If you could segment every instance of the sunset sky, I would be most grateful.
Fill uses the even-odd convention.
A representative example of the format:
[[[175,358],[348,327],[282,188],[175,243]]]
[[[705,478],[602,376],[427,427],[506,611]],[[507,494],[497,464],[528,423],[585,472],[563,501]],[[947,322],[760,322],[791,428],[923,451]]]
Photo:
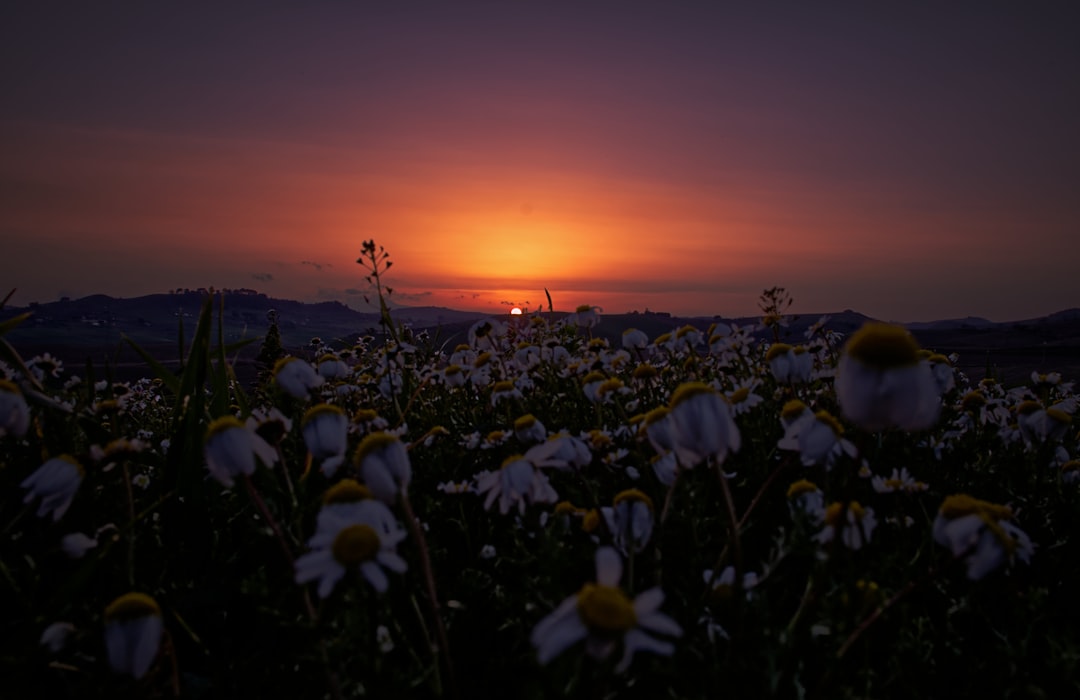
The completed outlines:
[[[323,3],[284,7],[164,3],[11,3],[0,10],[0,296],[17,287],[14,305],[99,293],[130,297],[182,287],[251,287],[277,297],[359,303],[366,284],[356,259],[365,238],[385,245],[395,263],[389,279],[399,303],[506,312],[505,302],[536,308],[548,287],[558,310],[594,303],[610,313],[647,308],[687,315],[752,314],[761,290],[778,284],[791,290],[800,313],[855,309],[883,319],[909,321],[975,315],[1001,320],[1033,317],[1080,304],[1080,3],[939,3],[753,3],[754,13],[707,3],[647,2]]]

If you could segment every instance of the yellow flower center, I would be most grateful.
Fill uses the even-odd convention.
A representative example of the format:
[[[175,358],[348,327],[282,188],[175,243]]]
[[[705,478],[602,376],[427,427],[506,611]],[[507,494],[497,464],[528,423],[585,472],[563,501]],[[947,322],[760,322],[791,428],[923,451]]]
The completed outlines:
[[[633,378],[638,380],[645,379],[649,379],[654,377],[657,375],[657,371],[652,365],[645,363],[636,367],[633,372]]]
[[[473,364],[474,368],[479,368],[487,364],[491,361],[491,354],[488,352],[483,352],[474,360]]]
[[[376,432],[370,434],[363,439],[354,454],[353,461],[354,465],[360,466],[367,457],[376,452],[390,447],[395,443],[400,442],[399,438],[395,435],[385,432]]]
[[[493,393],[509,393],[513,391],[515,387],[513,381],[502,381],[496,382],[493,388]]]
[[[950,520],[969,515],[974,514],[998,520],[1010,520],[1013,516],[1012,510],[1008,507],[977,499],[966,494],[956,494],[946,498],[939,510],[942,516]]]
[[[684,338],[687,334],[698,332],[698,329],[691,325],[686,325],[676,331],[676,338]]]
[[[104,615],[106,622],[131,620],[149,616],[161,616],[161,611],[159,605],[151,596],[136,592],[130,592],[117,598],[106,607]]]
[[[830,427],[836,436],[843,435],[844,429],[837,419],[824,410],[816,412],[815,417],[819,421]]]
[[[716,391],[710,386],[703,382],[686,382],[679,386],[673,394],[669,404],[669,408],[673,408],[681,403],[699,395],[708,394],[716,394]]]
[[[211,422],[207,430],[206,437],[206,441],[218,434],[227,430],[237,428],[244,428],[244,424],[237,418],[233,416],[224,416]]]
[[[380,540],[375,530],[369,526],[361,524],[356,524],[342,529],[335,538],[332,545],[332,552],[335,560],[346,567],[354,566],[374,558],[380,547]]]
[[[769,349],[766,355],[766,361],[772,362],[771,361],[776,358],[787,353],[792,350],[792,346],[784,343],[774,343]]]
[[[372,421],[378,417],[377,411],[373,409],[358,409],[353,417],[353,422],[358,423],[364,423]]]
[[[327,404],[319,404],[306,411],[300,425],[305,426],[313,420],[322,415],[344,415],[343,410],[339,407]]]
[[[816,492],[819,488],[812,482],[805,479],[801,479],[791,484],[787,491],[787,499],[793,499],[806,493]]]
[[[824,520],[826,524],[836,527],[840,524],[842,515],[844,510],[844,505],[839,502],[833,502],[826,509]]]
[[[733,392],[730,399],[732,403],[740,403],[748,398],[750,394],[750,389],[747,387],[742,387]]]
[[[570,501],[564,501],[559,502],[555,507],[554,512],[557,515],[572,515],[582,513],[583,509],[576,508]]]
[[[17,385],[10,381],[4,379],[0,379],[0,390],[20,396],[21,396],[21,392]]]
[[[597,389],[597,394],[601,396],[613,391],[617,391],[624,387],[624,383],[618,378],[612,378],[603,382]]]
[[[1037,401],[1029,400],[1025,400],[1016,407],[1016,411],[1018,415],[1027,415],[1035,412],[1041,409],[1043,407]]]
[[[868,366],[881,370],[893,369],[917,364],[919,357],[919,346],[911,334],[903,327],[889,324],[872,322],[866,324],[851,337],[846,347],[847,354]]]
[[[369,488],[352,479],[344,479],[328,489],[323,496],[323,503],[327,505],[341,503],[352,503],[372,498],[373,495]]]
[[[613,634],[623,633],[633,628],[638,621],[631,601],[621,589],[597,584],[587,583],[577,595],[577,609],[582,620],[591,631]]]
[[[593,371],[585,375],[581,381],[582,385],[586,385],[597,382],[604,382],[607,378],[601,372]]]
[[[595,509],[590,509],[585,513],[582,524],[582,529],[587,533],[591,533],[596,530],[600,523],[600,513]]]
[[[785,403],[781,412],[781,417],[785,420],[791,420],[796,418],[805,412],[809,408],[801,400],[793,399]]]
[[[615,497],[612,505],[617,506],[624,501],[634,501],[644,503],[651,513],[654,511],[654,505],[652,499],[646,494],[638,489],[630,489],[619,492]]]
[[[444,373],[445,376],[454,376],[462,373],[462,368],[457,365],[450,365],[445,368]]]
[[[1072,417],[1060,409],[1051,408],[1046,411],[1047,416],[1064,425],[1069,425],[1072,421]]]
[[[961,406],[964,411],[977,411],[978,409],[986,404],[986,397],[979,391],[975,390],[965,394],[961,401]]]
[[[590,311],[594,308],[587,304],[579,305],[576,309],[576,313],[585,313]]]
[[[531,414],[526,414],[515,420],[514,426],[515,430],[525,430],[531,428],[536,424],[537,420],[535,416]]]

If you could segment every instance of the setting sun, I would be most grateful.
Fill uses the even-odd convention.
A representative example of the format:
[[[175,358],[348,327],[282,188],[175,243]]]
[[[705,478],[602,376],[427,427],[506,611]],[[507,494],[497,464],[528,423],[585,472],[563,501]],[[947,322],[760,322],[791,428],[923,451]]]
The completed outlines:
[[[515,307],[511,309],[510,314],[513,315],[522,315],[523,311],[519,307]]]

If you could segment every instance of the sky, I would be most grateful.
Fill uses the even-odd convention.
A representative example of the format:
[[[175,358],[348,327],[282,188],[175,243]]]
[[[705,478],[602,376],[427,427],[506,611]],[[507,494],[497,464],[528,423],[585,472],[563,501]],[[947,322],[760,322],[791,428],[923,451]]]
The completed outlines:
[[[130,297],[182,288],[253,288],[275,297],[362,305],[368,287],[358,259],[364,239],[383,245],[395,264],[386,276],[397,303],[505,313],[510,306],[547,307],[546,288],[557,310],[593,304],[610,313],[650,310],[700,316],[753,314],[763,288],[787,287],[798,313],[856,310],[886,320],[909,321],[978,316],[1000,321],[1034,317],[1080,305],[1080,6],[1076,3],[772,3],[604,2],[585,3],[530,2],[229,4],[153,3],[7,3],[0,11],[0,293],[16,288],[13,305],[100,293]]]

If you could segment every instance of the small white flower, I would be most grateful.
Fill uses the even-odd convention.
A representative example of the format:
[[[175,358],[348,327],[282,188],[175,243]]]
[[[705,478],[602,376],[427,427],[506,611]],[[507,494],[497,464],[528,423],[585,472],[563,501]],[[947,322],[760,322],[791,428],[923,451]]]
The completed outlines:
[[[506,458],[499,470],[481,475],[476,478],[478,494],[487,494],[484,504],[484,509],[489,509],[498,499],[500,512],[503,516],[508,513],[511,507],[516,506],[520,515],[524,515],[526,504],[555,503],[559,497],[545,475],[530,461],[519,454]]]
[[[114,671],[140,679],[146,674],[158,653],[163,631],[163,624],[160,607],[153,598],[145,594],[132,592],[118,597],[105,610],[105,640],[109,662]]]
[[[813,483],[805,479],[801,479],[791,484],[787,491],[789,506],[793,516],[797,513],[801,513],[808,517],[812,523],[819,524],[824,520],[826,511],[823,492]]]
[[[302,431],[306,447],[313,460],[317,462],[321,471],[328,477],[332,477],[345,460],[345,454],[347,449],[348,419],[344,412],[339,407],[326,404],[319,404],[308,410],[302,420]]]
[[[275,366],[273,372],[275,383],[287,394],[296,399],[305,400],[309,398],[312,390],[322,385],[325,381],[308,362],[295,357],[286,357],[278,361]]]
[[[844,430],[838,421],[826,411],[822,410],[813,415],[811,419],[797,421],[791,424],[784,438],[777,443],[780,449],[799,451],[803,466],[824,465],[830,469],[841,456],[846,455],[853,458],[857,453],[854,444],[842,437]]]
[[[357,502],[328,504],[320,511],[315,535],[307,542],[312,551],[296,559],[295,581],[300,584],[319,579],[318,596],[326,598],[349,570],[358,570],[377,592],[382,593],[388,589],[389,581],[383,568],[402,574],[407,568],[407,563],[396,553],[395,548],[406,536],[406,532],[397,523],[389,507],[379,501],[368,499]]]
[[[407,449],[398,436],[387,432],[374,432],[365,437],[354,454],[354,461],[364,481],[378,499],[390,504],[395,503],[399,495],[406,492],[412,476],[411,465]]]
[[[57,653],[65,647],[72,633],[76,631],[75,626],[68,622],[56,622],[49,625],[43,632],[39,641],[40,645],[47,648],[52,653]]]
[[[530,444],[543,442],[547,436],[546,428],[533,414],[526,414],[515,420],[514,427],[514,433],[518,440],[525,444]]]
[[[612,535],[616,546],[625,555],[642,551],[649,542],[654,524],[654,506],[650,497],[638,489],[624,490],[615,496],[612,507],[603,507],[601,511],[609,531]]]
[[[394,644],[388,628],[384,625],[379,625],[376,629],[376,642],[381,653],[388,653],[394,649]]]
[[[269,467],[277,461],[277,452],[252,429],[233,416],[225,416],[212,422],[208,428],[205,441],[205,453],[208,469],[213,477],[227,487],[232,487],[237,476],[254,474],[256,466],[256,457]]]
[[[485,559],[490,559],[496,557],[496,548],[489,544],[482,547],[479,554],[480,558]]]
[[[4,379],[0,379],[0,437],[10,434],[15,437],[22,437],[27,431],[30,421],[30,413],[28,405],[19,388],[13,383]]]
[[[621,673],[628,668],[635,653],[643,651],[669,656],[675,651],[672,643],[654,638],[649,632],[674,637],[682,636],[682,630],[674,620],[658,610],[665,597],[659,586],[645,591],[632,600],[618,587],[622,572],[622,563],[618,553],[611,547],[601,547],[596,554],[597,583],[587,583],[578,593],[567,598],[534,628],[530,639],[536,648],[539,663],[546,664],[575,643],[586,640],[585,652],[597,659],[607,659],[621,641],[624,653],[615,670]]]
[[[929,363],[919,358],[919,347],[909,332],[903,327],[880,323],[868,323],[851,337],[840,360],[835,383],[837,398],[845,417],[863,430],[876,431],[891,427],[912,431],[927,429],[936,423],[941,409],[940,392]]]
[[[1010,508],[980,500],[964,494],[946,497],[933,523],[933,537],[936,542],[949,548],[954,557],[964,557],[968,579],[978,580],[1006,563],[1012,563],[1018,558],[1028,564],[1035,548],[1027,534],[1012,523],[1013,513]]]
[[[551,436],[545,441],[532,447],[525,453],[524,457],[539,468],[571,469],[580,469],[589,465],[592,460],[592,453],[588,445],[582,439],[563,433],[559,433]]]
[[[824,544],[833,541],[838,533],[843,544],[851,550],[860,550],[864,544],[870,541],[872,533],[877,524],[873,509],[868,507],[864,507],[855,500],[847,504],[836,502],[829,505],[824,514],[825,527],[814,537],[817,542]]]
[[[68,557],[73,559],[82,558],[87,551],[98,546],[98,540],[80,532],[76,532],[66,535],[61,538],[61,548]]]
[[[23,503],[29,503],[36,498],[42,498],[36,513],[38,517],[43,517],[50,513],[54,521],[59,520],[69,508],[85,474],[82,465],[71,456],[66,454],[48,460],[28,477],[21,482],[20,486],[27,490]]]
[[[709,457],[714,457],[722,463],[728,453],[738,451],[741,441],[739,430],[734,421],[727,400],[713,388],[701,382],[687,382],[677,388],[669,403],[669,417],[675,442],[674,450],[683,467],[692,467]]]

